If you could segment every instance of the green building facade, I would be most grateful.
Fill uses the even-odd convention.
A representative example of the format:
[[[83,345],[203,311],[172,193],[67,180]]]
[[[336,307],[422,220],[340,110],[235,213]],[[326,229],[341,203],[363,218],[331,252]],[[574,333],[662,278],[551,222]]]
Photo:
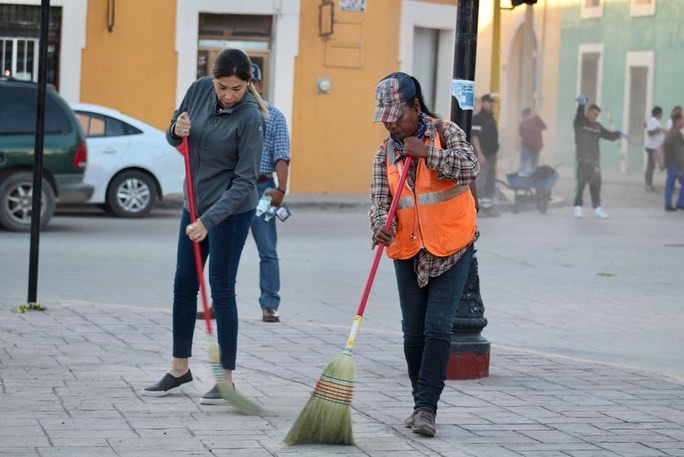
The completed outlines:
[[[575,99],[580,93],[586,94],[592,103],[596,103],[602,110],[599,120],[608,130],[620,130],[629,134],[629,140],[603,141],[601,145],[602,170],[638,173],[644,169],[644,122],[655,105],[663,107],[663,126],[667,121],[674,105],[684,105],[684,0],[576,0],[572,5],[562,1],[558,91],[558,128],[555,159],[569,165],[574,163],[574,143],[573,120],[577,105]]]

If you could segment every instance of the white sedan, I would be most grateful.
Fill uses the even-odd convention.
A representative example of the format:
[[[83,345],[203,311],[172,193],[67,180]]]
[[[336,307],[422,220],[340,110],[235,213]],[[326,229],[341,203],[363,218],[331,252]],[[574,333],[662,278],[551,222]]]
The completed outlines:
[[[152,126],[113,109],[91,104],[70,104],[80,122],[86,137],[88,152],[88,163],[83,181],[96,189],[88,203],[101,204],[109,212],[117,216],[133,218],[146,216],[158,200],[183,192],[184,172],[183,158],[177,149],[167,143],[164,132]]]

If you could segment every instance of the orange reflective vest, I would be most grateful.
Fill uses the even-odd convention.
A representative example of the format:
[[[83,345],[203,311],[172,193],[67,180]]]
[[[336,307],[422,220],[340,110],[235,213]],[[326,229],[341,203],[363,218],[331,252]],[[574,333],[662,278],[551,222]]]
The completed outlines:
[[[401,190],[396,214],[397,226],[393,242],[387,248],[387,255],[393,259],[407,259],[416,255],[422,247],[437,257],[445,257],[462,249],[473,241],[476,225],[476,210],[473,196],[468,185],[458,185],[451,180],[439,179],[437,171],[427,168],[425,159],[414,159],[416,165],[415,192],[409,188],[408,181]],[[393,197],[396,191],[401,171],[402,162],[393,163],[399,154],[395,151],[391,140],[386,140],[387,156],[387,169],[390,191]],[[434,146],[441,149],[441,143],[438,135],[434,135]],[[431,140],[426,136],[426,144]]]

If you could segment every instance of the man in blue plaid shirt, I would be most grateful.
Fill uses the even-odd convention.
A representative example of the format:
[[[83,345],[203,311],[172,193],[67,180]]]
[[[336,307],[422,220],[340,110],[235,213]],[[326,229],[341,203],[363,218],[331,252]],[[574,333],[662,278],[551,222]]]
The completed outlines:
[[[267,192],[271,195],[271,205],[276,207],[282,204],[286,193],[290,158],[290,141],[285,117],[279,110],[269,103],[265,102],[270,115],[265,119],[265,133],[262,158],[260,166],[257,187],[260,196]],[[256,243],[260,258],[260,288],[261,292],[259,302],[262,309],[262,321],[267,322],[279,322],[280,318],[278,311],[280,300],[280,284],[279,261],[277,251],[276,217],[267,221],[263,216],[259,217],[255,216],[252,223],[251,230]],[[263,93],[262,72],[258,65],[252,63],[252,82],[259,93]],[[210,310],[210,317],[214,319],[214,311],[213,306]],[[197,318],[204,319],[203,313],[199,312]]]
[[[286,193],[290,156],[290,142],[286,120],[282,113],[270,103],[266,102],[270,115],[265,120],[266,127],[263,152],[257,186],[260,196],[270,187],[271,206],[279,206],[283,201]],[[279,260],[277,253],[276,217],[266,221],[264,217],[254,217],[251,228],[260,255],[260,287],[261,293],[259,302],[263,312],[263,322],[279,322],[280,317],[278,311],[280,300],[279,292],[280,286]],[[257,64],[252,64],[253,83],[261,95],[263,92],[263,83],[261,70]]]

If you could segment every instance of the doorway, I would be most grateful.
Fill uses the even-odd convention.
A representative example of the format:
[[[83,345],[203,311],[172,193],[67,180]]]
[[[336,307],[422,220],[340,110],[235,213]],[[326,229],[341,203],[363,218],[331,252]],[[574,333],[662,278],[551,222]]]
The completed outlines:
[[[199,13],[199,27],[196,77],[211,76],[214,63],[219,53],[226,49],[233,48],[241,49],[249,56],[253,63],[258,64],[262,71],[262,78],[266,84],[264,96],[269,98],[271,73],[269,66],[273,20],[273,15],[248,15]]]
[[[620,153],[620,172],[641,172],[646,164],[646,156],[643,149],[644,141],[644,123],[648,116],[652,105],[654,61],[654,51],[649,51],[627,52],[625,75],[625,84],[623,102],[624,110],[622,124],[622,128],[628,135],[628,140],[621,142]]]

